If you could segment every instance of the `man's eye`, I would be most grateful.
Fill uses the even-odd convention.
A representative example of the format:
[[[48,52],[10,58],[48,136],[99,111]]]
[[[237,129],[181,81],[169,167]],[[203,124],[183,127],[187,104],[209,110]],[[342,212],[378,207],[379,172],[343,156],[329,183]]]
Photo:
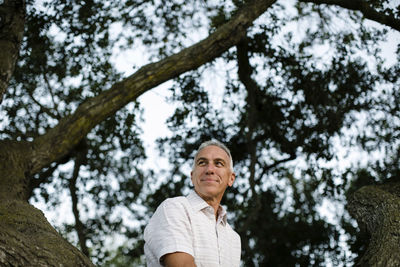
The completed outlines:
[[[217,163],[216,161],[216,166],[222,166],[220,167],[224,166],[223,162],[218,161]]]
[[[198,165],[201,166],[203,166],[205,163],[205,161],[198,161]]]

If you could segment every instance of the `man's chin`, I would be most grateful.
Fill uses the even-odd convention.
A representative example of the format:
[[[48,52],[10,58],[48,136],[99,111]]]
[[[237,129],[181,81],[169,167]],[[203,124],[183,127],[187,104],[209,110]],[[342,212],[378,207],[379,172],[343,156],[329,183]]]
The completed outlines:
[[[216,188],[212,186],[205,186],[207,187],[203,187],[199,190],[195,190],[197,191],[199,195],[204,196],[202,197],[212,198],[218,195],[219,192],[218,192],[217,188]]]

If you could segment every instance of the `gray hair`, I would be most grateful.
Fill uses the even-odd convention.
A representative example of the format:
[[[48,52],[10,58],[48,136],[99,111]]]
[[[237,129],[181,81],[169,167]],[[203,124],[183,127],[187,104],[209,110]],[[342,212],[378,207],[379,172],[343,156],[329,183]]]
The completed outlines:
[[[211,146],[216,146],[224,150],[227,154],[229,158],[230,162],[230,168],[232,172],[233,170],[233,160],[230,151],[226,145],[219,141],[215,139],[211,139],[202,143],[199,147],[194,157],[193,170],[195,166],[195,162],[196,158],[201,150],[206,147]]]

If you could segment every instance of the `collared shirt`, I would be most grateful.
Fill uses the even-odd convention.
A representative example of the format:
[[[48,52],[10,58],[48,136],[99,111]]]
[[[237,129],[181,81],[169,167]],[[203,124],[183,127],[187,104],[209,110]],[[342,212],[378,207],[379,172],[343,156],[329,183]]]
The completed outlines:
[[[217,220],[215,219],[214,210],[212,207],[193,191],[186,197],[178,197],[166,199],[157,209],[144,231],[145,246],[144,247],[147,265],[149,267],[161,266],[160,259],[165,254],[176,252],[184,252],[193,256],[197,267],[234,267],[240,265],[241,246],[240,237],[230,226],[227,222],[226,210],[220,205]]]

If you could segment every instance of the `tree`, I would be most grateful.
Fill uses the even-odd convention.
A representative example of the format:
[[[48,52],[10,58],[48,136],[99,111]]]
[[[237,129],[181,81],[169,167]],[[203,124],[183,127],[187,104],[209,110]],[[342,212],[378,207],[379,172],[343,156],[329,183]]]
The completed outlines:
[[[29,123],[22,128],[12,119],[3,134],[5,138],[0,143],[0,160],[1,234],[1,261],[5,264],[41,264],[92,265],[89,261],[55,232],[40,212],[26,202],[34,189],[50,181],[59,165],[68,161],[74,161],[74,171],[69,174],[58,172],[71,190],[76,221],[75,225],[78,230],[81,250],[88,255],[85,243],[89,234],[88,229],[82,230],[74,194],[78,175],[82,166],[92,166],[98,162],[103,162],[119,171],[126,170],[129,165],[143,157],[140,142],[136,139],[124,140],[136,118],[133,111],[118,112],[145,92],[164,82],[207,64],[222,54],[229,58],[235,55],[240,63],[239,78],[246,90],[250,111],[242,120],[238,134],[229,137],[237,145],[235,155],[240,155],[239,151],[245,148],[246,153],[242,154],[243,169],[249,169],[252,192],[246,193],[258,197],[253,206],[246,209],[257,211],[260,204],[274,197],[270,191],[259,195],[255,188],[259,182],[256,178],[256,151],[263,139],[267,137],[284,152],[287,158],[279,158],[271,165],[264,164],[264,173],[279,163],[291,160],[294,154],[291,146],[294,142],[296,147],[301,147],[301,140],[285,140],[283,131],[259,133],[265,126],[264,122],[255,121],[254,116],[259,110],[277,115],[277,119],[286,115],[283,109],[285,106],[253,81],[248,55],[266,46],[265,42],[269,36],[252,34],[250,39],[248,29],[261,14],[277,5],[274,1],[237,1],[232,16],[224,11],[223,5],[219,5],[220,16],[215,16],[213,31],[207,38],[177,53],[170,53],[182,47],[183,43],[173,44],[168,47],[159,47],[163,60],[146,65],[130,76],[123,79],[109,67],[108,62],[100,57],[87,58],[84,66],[79,62],[69,62],[75,55],[94,54],[97,48],[90,45],[93,40],[106,50],[105,59],[109,56],[107,29],[117,18],[112,15],[115,7],[88,0],[76,10],[60,1],[51,15],[39,12],[28,2],[28,18],[37,17],[25,25],[30,29],[25,33],[33,43],[23,46],[32,50],[21,50],[21,64],[15,71],[16,78],[7,92],[13,100],[5,104],[9,116],[15,115],[28,103],[41,111],[36,117],[28,111]],[[7,14],[6,24],[1,28],[2,34],[1,44],[9,59],[4,60],[7,64],[0,66],[2,73],[6,73],[1,90],[3,95],[11,75],[22,36],[23,14],[25,7],[24,1],[5,1],[1,6],[3,14]],[[62,48],[49,46],[49,54],[40,54],[40,45],[46,45],[50,42],[44,33],[34,29],[50,29],[51,20],[62,20],[62,12],[76,13],[88,28],[79,29],[71,20],[70,29],[71,36],[65,37],[73,53],[59,57],[59,61],[49,63],[48,56],[60,52]],[[306,70],[306,77],[316,81],[310,87],[319,92],[318,81],[325,81],[327,73],[316,69],[298,69],[305,61],[292,54],[282,54],[271,49],[263,52],[275,53],[282,59],[282,68],[299,79],[290,80],[294,88],[308,86],[307,80],[301,77]],[[331,113],[319,108],[316,101],[309,106],[312,111],[318,112],[322,125],[316,129],[319,135],[315,137],[307,131],[310,126],[292,126],[295,131],[303,132],[302,139],[309,138],[311,144],[339,130],[344,114],[333,118]],[[67,107],[49,109],[35,98],[37,79],[30,79],[38,69],[29,66],[29,62],[45,62],[43,70],[52,76],[43,75],[43,82],[54,97],[53,104],[71,102]],[[390,10],[379,11],[381,3],[359,6],[365,17],[397,29],[398,20]],[[186,97],[200,97],[205,95],[193,89],[191,77],[181,76],[177,81],[181,82]],[[113,150],[122,148],[127,155],[135,154],[131,157],[123,157],[123,165],[103,158],[107,150]],[[136,176],[120,182],[129,190],[140,192],[142,182],[137,178],[143,174],[138,170]],[[348,59],[339,58],[336,64],[356,73],[365,66]],[[107,12],[106,20],[100,21],[105,27],[88,27],[95,24],[89,19],[104,8]],[[364,88],[366,81],[374,82],[374,75],[358,76],[355,83]],[[342,103],[350,110],[370,107],[368,105],[357,105],[345,98]],[[356,9],[342,1],[313,1],[319,4],[338,4],[349,9]],[[326,147],[303,147],[311,153],[324,153]],[[148,2],[133,3],[126,1],[128,7],[139,9]],[[264,104],[257,101],[268,101],[277,105],[263,111]],[[323,95],[328,105],[335,96],[326,91]],[[220,128],[213,129],[212,135],[217,136],[224,124],[221,120]],[[16,81],[22,80],[25,86],[20,92]],[[305,117],[299,105],[293,112]],[[65,82],[57,88],[51,83],[56,80]],[[82,40],[67,39],[81,33]],[[90,94],[81,96],[84,88],[90,88]],[[234,46],[238,49],[236,55],[227,50]],[[297,218],[284,218],[288,225]],[[171,23],[171,32],[177,29],[178,24]],[[95,76],[96,73],[105,73],[111,77]],[[109,196],[108,201],[115,201],[119,196]],[[209,111],[200,106],[195,110],[200,112]],[[343,92],[342,96],[352,98],[351,93]],[[80,85],[76,85],[71,78],[79,79]],[[93,187],[94,194],[104,189]],[[258,48],[257,37],[264,43]],[[232,84],[230,90],[235,91],[238,85]],[[339,124],[329,123],[333,119],[339,120]],[[237,218],[239,227],[244,220]],[[203,125],[209,126],[212,121],[206,121]],[[111,140],[119,140],[119,144],[115,145]],[[30,22],[40,22],[44,24],[36,25]],[[107,140],[108,135],[117,138]],[[194,148],[195,142],[186,148]],[[329,228],[321,222],[321,228]],[[166,16],[165,21],[174,21]],[[223,140],[229,140],[226,136],[221,136]],[[251,262],[251,258],[246,258],[245,262]],[[293,184],[294,190],[299,185]],[[394,257],[392,252],[387,257]],[[111,146],[104,148],[105,143]],[[136,196],[129,198],[134,201]]]
[[[51,163],[59,161],[73,151],[81,141],[95,126],[146,91],[161,83],[174,77],[185,71],[195,68],[211,60],[234,44],[251,24],[253,20],[263,12],[272,2],[259,1],[247,6],[230,23],[226,24],[203,41],[161,61],[147,65],[131,76],[115,84],[111,88],[84,102],[71,114],[60,119],[56,126],[48,130],[42,135],[34,137],[32,141],[4,140],[1,145],[2,173],[1,183],[2,207],[2,222],[5,226],[1,232],[4,239],[2,250],[7,257],[1,260],[5,263],[21,265],[31,263],[55,265],[59,262],[77,265],[90,265],[86,258],[73,256],[79,252],[72,249],[68,243],[59,241],[60,237],[56,235],[40,212],[36,210],[26,202],[29,196],[29,184],[33,176],[44,168],[51,167]],[[22,210],[32,210],[22,218],[18,216],[11,216],[12,207]],[[19,5],[13,6],[12,12],[20,11],[23,6],[21,1]],[[33,223],[36,231],[25,236],[26,230],[30,229]],[[49,238],[40,242],[42,236],[47,236],[48,232],[53,234]],[[24,255],[41,255],[34,259]],[[26,240],[26,243],[19,243],[18,240]],[[45,224],[48,228],[40,227]],[[56,242],[60,246],[53,246]],[[236,32],[235,36],[230,34]],[[38,253],[39,249],[43,253]]]

